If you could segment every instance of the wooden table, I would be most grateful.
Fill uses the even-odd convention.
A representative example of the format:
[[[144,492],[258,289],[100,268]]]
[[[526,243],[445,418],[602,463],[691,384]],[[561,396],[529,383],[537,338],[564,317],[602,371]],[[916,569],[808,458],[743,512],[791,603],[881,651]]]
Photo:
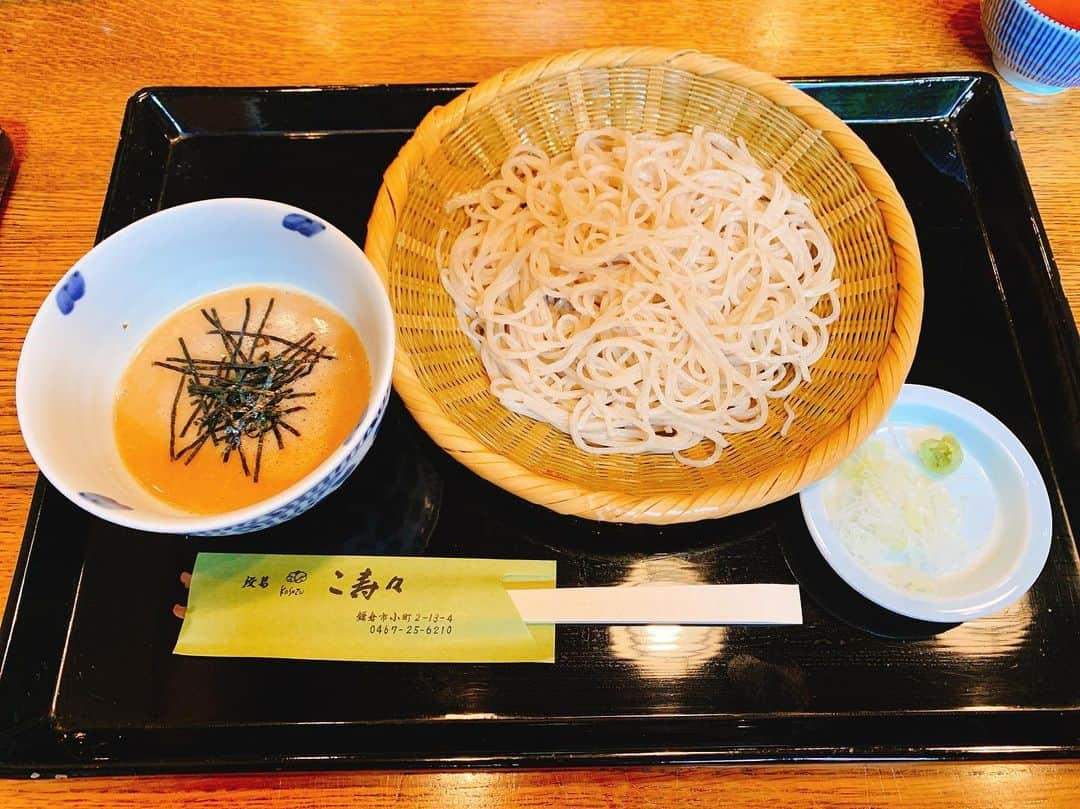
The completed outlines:
[[[9,197],[0,212],[0,581],[7,591],[37,470],[18,435],[13,392],[17,356],[29,322],[51,285],[93,242],[126,99],[141,86],[166,84],[251,85],[467,81],[542,55],[588,46],[643,44],[699,48],[785,77],[991,68],[974,0],[689,0],[634,3],[615,0],[496,0],[333,3],[322,0],[142,3],[131,0],[67,2],[0,3],[0,124],[13,138],[20,165]],[[183,777],[0,783],[0,806],[53,807],[66,801],[84,806],[359,806],[367,803],[443,807],[642,805],[720,806],[735,798],[756,805],[922,805],[995,806],[1080,800],[1080,764],[964,763],[944,765],[835,765],[419,774],[356,774]],[[1080,309],[1080,90],[1047,99],[1027,96],[1005,86],[1006,96],[1026,165],[1075,317]]]

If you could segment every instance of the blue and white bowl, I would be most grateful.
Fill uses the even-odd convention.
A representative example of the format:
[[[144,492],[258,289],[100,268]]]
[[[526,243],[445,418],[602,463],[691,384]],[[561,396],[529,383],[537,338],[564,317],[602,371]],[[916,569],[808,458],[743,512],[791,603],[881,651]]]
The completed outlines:
[[[981,16],[984,33],[991,50],[995,67],[1000,75],[1019,89],[1038,94],[1052,94],[1080,85],[1080,30],[1074,29],[1052,19],[1035,8],[1026,0],[983,0]]]
[[[53,289],[32,322],[19,361],[16,384],[18,418],[27,447],[42,472],[57,489],[82,508],[113,523],[147,531],[209,535],[234,534],[264,529],[299,515],[339,486],[360,462],[372,444],[390,395],[394,345],[393,311],[379,277],[359,247],[342,232],[308,212],[278,202],[235,198],[208,200],[170,208],[137,221],[97,245],[76,264]],[[371,395],[362,418],[344,443],[311,473],[287,489],[250,507],[217,515],[193,515],[154,498],[129,474],[117,450],[113,428],[114,397],[118,381],[138,346],[159,323],[178,308],[208,294],[228,288],[255,284],[285,285],[319,297],[331,304],[357,331],[368,355],[372,376]]]

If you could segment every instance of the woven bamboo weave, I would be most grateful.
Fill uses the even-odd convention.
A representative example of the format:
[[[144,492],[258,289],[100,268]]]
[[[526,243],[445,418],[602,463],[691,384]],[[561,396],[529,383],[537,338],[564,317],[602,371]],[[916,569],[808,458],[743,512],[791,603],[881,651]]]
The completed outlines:
[[[861,140],[835,115],[800,91],[775,78],[703,53],[652,48],[613,48],[575,52],[504,71],[428,115],[385,174],[368,227],[366,252],[381,274],[395,313],[398,337],[394,386],[417,421],[440,446],[480,476],[523,498],[560,512],[598,520],[661,524],[722,517],[785,498],[827,474],[855,448],[885,416],[909,371],[919,334],[923,300],[921,263],[913,223],[890,177]],[[798,417],[785,437],[778,434],[786,414],[773,405],[767,425],[754,432],[732,436],[718,463],[704,468],[688,468],[669,454],[593,455],[579,450],[569,437],[549,426],[506,410],[488,391],[489,382],[478,355],[458,325],[451,299],[440,283],[434,250],[441,229],[452,239],[464,226],[465,216],[445,214],[445,201],[494,177],[513,146],[527,140],[554,154],[568,150],[581,131],[605,126],[662,134],[690,130],[697,125],[745,140],[758,162],[780,171],[792,188],[808,198],[836,249],[841,316],[831,327],[827,354],[812,367],[812,378],[786,398]],[[700,445],[690,452],[702,458],[712,446]]]

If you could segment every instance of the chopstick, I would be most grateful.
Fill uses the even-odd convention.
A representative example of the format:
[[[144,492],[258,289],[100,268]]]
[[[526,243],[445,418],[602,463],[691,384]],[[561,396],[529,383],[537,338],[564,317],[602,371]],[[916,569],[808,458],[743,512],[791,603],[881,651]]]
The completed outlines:
[[[546,624],[678,624],[703,625],[759,624],[802,624],[802,612],[798,585],[781,584],[687,585],[656,585],[538,589],[513,589],[508,592],[525,623]]]

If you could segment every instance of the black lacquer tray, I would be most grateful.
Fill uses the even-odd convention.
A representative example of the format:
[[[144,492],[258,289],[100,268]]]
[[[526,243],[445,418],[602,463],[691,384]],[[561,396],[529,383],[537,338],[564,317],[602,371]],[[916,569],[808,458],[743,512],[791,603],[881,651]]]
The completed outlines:
[[[0,689],[0,773],[12,776],[170,771],[835,759],[1071,756],[1080,751],[1080,681],[1075,650],[1080,631],[1080,569],[1070,525],[1080,524],[1080,348],[995,81],[980,74],[802,81],[797,84],[850,121],[895,178],[917,225],[925,265],[927,313],[911,381],[947,388],[989,409],[1021,438],[1038,463],[1051,493],[1055,527],[1049,563],[1028,596],[998,615],[957,627],[925,624],[890,615],[859,597],[833,576],[813,549],[795,498],[734,518],[668,528],[614,526],[561,517],[517,500],[476,477],[438,451],[395,400],[371,454],[345,486],[312,512],[276,530],[230,539],[163,537],[119,529],[84,514],[42,481],[37,487],[6,613]],[[793,627],[560,627],[555,665],[412,665],[183,658],[171,654],[179,627],[170,607],[185,596],[177,577],[200,549],[556,558],[560,586],[615,584],[628,581],[797,582],[802,585],[806,625]],[[100,238],[160,208],[206,197],[243,195],[284,200],[329,219],[360,243],[381,173],[425,112],[463,89],[457,86],[377,86],[357,88],[251,89],[174,88],[140,91],[128,105],[99,233]]]

